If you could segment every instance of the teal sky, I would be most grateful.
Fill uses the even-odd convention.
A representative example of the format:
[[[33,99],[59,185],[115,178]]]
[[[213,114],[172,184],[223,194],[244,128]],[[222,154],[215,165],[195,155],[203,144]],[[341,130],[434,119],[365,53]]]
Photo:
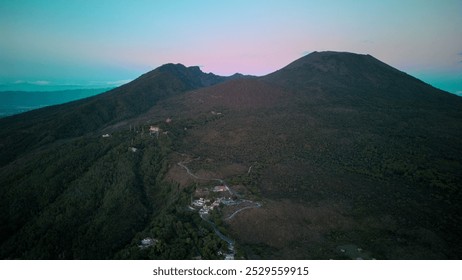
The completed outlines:
[[[0,6],[0,84],[20,85],[24,84],[40,86],[67,85],[102,86],[121,84],[165,63],[173,62],[201,66],[203,71],[223,75],[228,75],[238,72],[246,74],[263,75],[276,70],[307,53],[314,51],[333,50],[367,53],[395,67],[438,87],[454,93],[462,93],[462,0],[419,0],[355,1],[261,0],[206,1],[196,0],[135,0],[131,1],[87,0],[74,1],[70,0],[2,0]]]

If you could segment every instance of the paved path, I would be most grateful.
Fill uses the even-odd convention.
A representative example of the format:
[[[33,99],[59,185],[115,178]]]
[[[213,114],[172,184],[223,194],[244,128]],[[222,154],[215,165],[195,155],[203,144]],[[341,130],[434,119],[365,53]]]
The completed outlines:
[[[261,206],[262,205],[258,202],[251,202],[255,204],[256,205],[247,206],[237,210],[229,216],[223,220],[226,220],[224,221],[232,219],[234,216],[244,210],[254,208],[260,208]]]

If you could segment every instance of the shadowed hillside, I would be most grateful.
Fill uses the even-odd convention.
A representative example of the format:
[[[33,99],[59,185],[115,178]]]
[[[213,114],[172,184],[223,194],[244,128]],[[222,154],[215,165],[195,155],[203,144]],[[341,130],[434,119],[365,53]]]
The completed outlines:
[[[137,79],[129,83],[100,95],[65,104],[32,111],[16,116],[0,119],[1,130],[0,135],[0,147],[8,147],[1,150],[0,159],[0,166],[11,160],[18,154],[63,138],[75,137],[90,133],[116,122],[137,116],[145,112],[159,101],[173,95],[199,87],[211,85],[223,81],[227,78],[201,72],[198,67],[187,68],[180,64],[167,64],[141,76]]]

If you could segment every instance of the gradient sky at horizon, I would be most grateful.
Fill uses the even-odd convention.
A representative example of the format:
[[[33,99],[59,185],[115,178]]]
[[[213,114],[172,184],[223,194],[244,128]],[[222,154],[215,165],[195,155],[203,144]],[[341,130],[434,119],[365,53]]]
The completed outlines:
[[[235,0],[231,1],[191,0],[137,0],[131,1],[87,0],[75,1],[53,0],[3,0],[0,4],[0,84],[17,84],[26,83],[41,86],[57,84],[99,84],[116,85],[135,78],[147,71],[169,62],[200,66],[203,71],[223,75],[230,75],[236,72],[257,75],[268,74],[313,51],[332,50],[371,54],[382,61],[440,88],[456,93],[462,93],[462,0],[398,0],[376,1],[356,0],[352,1],[262,0]]]

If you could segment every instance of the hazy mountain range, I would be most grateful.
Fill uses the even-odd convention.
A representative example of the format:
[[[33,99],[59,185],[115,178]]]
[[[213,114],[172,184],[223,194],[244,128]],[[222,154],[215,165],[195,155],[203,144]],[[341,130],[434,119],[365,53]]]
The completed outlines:
[[[48,106],[60,104],[85,98],[110,90],[112,88],[99,88],[97,89],[78,89],[70,90],[48,91],[0,91],[0,117],[17,114],[36,109]]]
[[[374,258],[379,259],[458,259],[462,257],[461,227],[462,145],[462,98],[435,88],[368,55],[337,52],[314,52],[271,74],[261,77],[237,75],[226,77],[203,73],[198,67],[186,67],[180,64],[166,64],[122,86],[96,96],[0,119],[0,236],[0,257],[34,259],[126,259],[137,258],[164,259],[222,258],[229,249],[229,242],[216,231],[235,241],[234,258],[335,259]],[[211,188],[218,184],[228,185],[232,194],[228,204],[220,204],[205,219],[190,203],[201,198],[217,199]]]

